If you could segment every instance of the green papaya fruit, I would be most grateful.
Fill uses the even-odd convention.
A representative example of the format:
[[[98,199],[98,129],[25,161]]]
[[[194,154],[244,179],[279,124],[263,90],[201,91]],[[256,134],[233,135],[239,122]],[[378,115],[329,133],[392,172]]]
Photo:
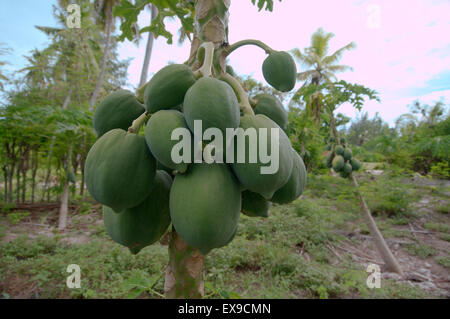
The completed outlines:
[[[186,92],[196,81],[195,77],[191,69],[187,65],[181,64],[173,64],[165,67],[158,71],[151,79],[145,89],[144,94],[144,101],[148,112],[153,113],[163,109],[170,109],[179,105],[183,102]]]
[[[270,118],[276,123],[284,130],[286,130],[288,122],[288,114],[281,103],[277,98],[272,95],[268,94],[260,94],[254,97],[257,102],[254,109],[255,114],[263,114]]]
[[[227,244],[236,228],[241,208],[241,194],[239,184],[226,164],[215,163],[211,164],[202,163],[191,165],[187,172],[176,176],[172,185],[170,196],[170,214],[173,226],[177,232],[185,242],[199,250],[202,254],[206,254],[214,248],[219,248]]]
[[[260,195],[250,191],[246,190],[242,192],[242,210],[241,208],[242,213],[250,217],[269,217],[269,212],[270,202]]]
[[[189,162],[175,163],[172,159],[171,153],[174,146],[180,141],[171,139],[171,135],[174,130],[178,128],[184,128],[189,132],[188,128],[183,115],[181,112],[174,110],[161,110],[151,116],[147,123],[145,131],[145,139],[154,157],[165,166],[183,173],[187,170],[188,165],[192,162],[193,155],[189,157]],[[193,144],[192,135],[191,137],[191,145]]]
[[[293,166],[291,174],[289,179],[287,183],[278,190],[275,193],[270,202],[281,204],[286,204],[291,202],[300,197],[303,191],[306,186],[306,177],[307,175],[306,168],[302,159],[295,150],[292,149],[293,162]]]
[[[358,171],[362,166],[362,163],[357,159],[353,158],[350,159],[350,163],[352,167],[353,172],[354,171]]]
[[[346,143],[346,139],[344,138],[340,138],[340,142],[341,144],[345,144]]]
[[[194,128],[194,120],[201,120],[203,130],[210,128],[218,128],[225,134],[227,128],[235,128],[239,126],[240,111],[237,98],[231,86],[225,82],[214,78],[200,78],[187,92],[183,103],[184,109],[184,113],[187,125],[193,132]]]
[[[334,170],[334,171],[338,172],[342,170],[344,167],[345,162],[343,156],[339,155],[335,156],[332,162],[332,166]]]
[[[335,138],[331,136],[329,139],[329,141],[331,144],[335,143]]]
[[[159,170],[160,170],[164,171],[170,175],[172,175],[173,169],[169,168],[161,163],[157,161],[156,165],[156,169]]]
[[[350,160],[353,156],[352,150],[348,148],[345,148],[344,153],[343,151],[343,156],[346,161]]]
[[[169,204],[169,196],[172,179],[165,171],[157,171],[155,177],[154,183],[148,196],[142,203],[135,207],[126,209],[120,213],[116,213],[109,207],[103,205],[103,217],[106,230],[109,236],[116,242],[129,248],[133,254],[137,254],[141,249],[159,240],[166,231],[170,223]]]
[[[344,153],[344,147],[340,145],[336,145],[334,151],[336,155],[343,155]]]
[[[234,77],[235,75],[236,77],[236,74],[233,68],[229,65],[227,65],[226,68],[226,72],[229,74]]]
[[[294,87],[296,83],[296,79],[297,71],[295,62],[290,54],[286,52],[282,51],[274,52],[270,53],[263,63],[262,69],[264,78],[271,86],[280,91],[285,92],[291,91]]]
[[[102,136],[92,147],[88,153],[85,164],[86,184],[88,190],[95,200],[104,205],[111,207],[114,211],[119,212],[127,208],[135,207],[145,199],[150,192],[156,172],[156,162],[146,144],[144,137],[139,135],[127,132],[121,129],[113,129]]]
[[[140,103],[138,101],[133,93],[127,90],[118,90],[108,95],[100,102],[95,111],[93,117],[93,125],[98,137],[100,137],[107,132],[113,129],[119,128],[125,130],[126,130],[131,126],[133,121],[141,115],[145,111],[144,106]]]
[[[237,136],[235,139],[235,156],[234,161],[231,165],[235,174],[241,183],[246,189],[259,194],[268,200],[272,198],[273,194],[287,182],[291,173],[293,165],[293,159],[291,151],[291,145],[287,136],[281,128],[273,121],[263,114],[251,115],[247,114],[241,117],[240,126],[244,131],[252,128],[256,130],[256,138],[255,142],[246,136],[244,146],[245,150],[245,161],[240,163],[237,154],[243,152],[244,150],[236,150],[240,144]],[[259,146],[257,147],[254,145],[260,145],[260,129],[267,129],[267,153],[271,155],[272,128],[278,129],[279,139],[275,142],[278,146],[278,169],[275,173],[265,174],[261,172],[267,169],[262,167],[268,167],[272,163],[262,163],[259,157]],[[252,163],[249,154],[250,148],[257,148],[256,161]]]
[[[347,163],[344,166],[343,171],[344,173],[349,174],[352,172],[352,168],[351,164]]]
[[[326,147],[326,150],[329,151],[333,148],[332,147],[329,143]]]

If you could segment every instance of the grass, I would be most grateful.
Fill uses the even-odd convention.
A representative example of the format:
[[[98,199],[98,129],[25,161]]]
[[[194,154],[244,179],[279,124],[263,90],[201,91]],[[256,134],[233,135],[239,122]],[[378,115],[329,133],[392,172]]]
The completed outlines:
[[[352,185],[347,180],[326,176],[308,176],[308,187],[302,199],[288,205],[272,205],[269,218],[251,218],[241,215],[237,236],[228,246],[213,250],[206,259],[205,293],[207,298],[344,298],[348,297],[369,298],[421,298],[429,296],[423,290],[388,279],[383,279],[381,289],[369,289],[366,284],[367,274],[363,266],[354,262],[350,255],[342,254],[338,259],[329,248],[344,239],[342,233],[350,232],[358,228],[364,230],[359,204]],[[167,247],[158,243],[144,249],[137,255],[133,255],[125,248],[112,242],[106,234],[102,224],[88,226],[91,236],[89,243],[69,246],[57,235],[52,238],[38,237],[34,239],[22,236],[8,243],[0,243],[0,294],[29,297],[31,293],[40,298],[160,298],[163,293],[163,274],[168,261]],[[412,195],[408,192],[402,195],[401,184],[395,179],[383,179],[371,185],[371,181],[360,179],[364,194],[383,219],[379,220],[380,228],[388,234],[394,225],[405,225],[412,216],[409,207]],[[78,264],[81,269],[81,289],[66,288],[67,269],[68,264]],[[434,256],[434,248],[421,244],[413,244],[405,248],[412,254],[423,257]],[[390,191],[394,193],[379,203],[375,203],[371,193],[380,192],[385,195]],[[448,265],[448,257],[436,257],[436,261],[443,265]],[[89,203],[81,209],[81,215],[91,208]],[[19,277],[22,284],[17,283]]]

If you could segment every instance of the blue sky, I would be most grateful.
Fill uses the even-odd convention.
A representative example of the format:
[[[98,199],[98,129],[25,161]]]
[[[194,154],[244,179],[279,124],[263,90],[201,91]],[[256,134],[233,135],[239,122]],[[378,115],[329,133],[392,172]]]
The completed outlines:
[[[258,12],[249,0],[232,0],[230,12],[230,42],[248,38],[261,39],[276,50],[289,50],[295,47],[303,48],[309,46],[311,34],[320,27],[335,34],[330,44],[331,52],[352,41],[356,42],[357,49],[346,53],[340,63],[353,66],[354,71],[337,74],[340,79],[365,85],[379,92],[383,103],[368,101],[363,108],[371,117],[377,112],[392,125],[398,116],[408,111],[407,105],[418,99],[426,103],[431,103],[442,99],[449,105],[450,98],[450,0],[379,0],[375,1],[359,0],[318,0],[309,2],[294,0],[275,1],[274,12]],[[55,0],[0,0],[0,42],[5,43],[15,51],[2,59],[11,63],[9,70],[17,70],[25,66],[26,60],[22,57],[35,48],[42,48],[49,42],[45,35],[35,29],[35,25],[55,26],[51,7]],[[179,46],[175,35],[173,45],[168,45],[163,37],[156,40],[149,71],[154,73],[170,61],[181,63],[185,61],[189,52],[189,41]],[[265,57],[264,52],[254,47],[247,47],[231,55],[230,63],[239,74],[248,74],[263,82],[261,65]],[[126,41],[120,45],[119,54],[122,59],[133,58],[128,71],[130,88],[135,87],[139,80],[145,46],[144,40],[139,47]],[[338,111],[353,117],[358,113],[349,105],[342,105]],[[141,26],[147,26],[149,19],[149,12],[142,12],[138,21]],[[167,21],[168,28],[175,34],[180,25],[177,21]]]

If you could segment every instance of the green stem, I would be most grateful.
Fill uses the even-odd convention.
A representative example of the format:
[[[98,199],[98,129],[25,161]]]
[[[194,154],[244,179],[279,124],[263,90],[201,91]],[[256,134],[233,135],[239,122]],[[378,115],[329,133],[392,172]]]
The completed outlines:
[[[132,125],[128,128],[128,132],[133,133],[138,133],[140,129],[146,122],[151,116],[151,114],[147,112],[145,112],[133,121]]]
[[[205,52],[204,57],[203,65],[202,66],[199,70],[204,77],[210,77],[212,74],[212,67],[214,55],[214,44],[211,42],[206,42],[201,45],[200,48],[201,49],[203,48]]]
[[[136,98],[140,103],[144,103],[144,95],[145,89],[147,86],[148,82],[147,82],[136,90]]]
[[[243,88],[240,84],[234,77],[229,74],[225,72],[221,74],[220,79],[226,82],[232,87],[236,94],[238,98],[240,107],[244,113],[245,114],[249,114],[254,115],[254,112],[249,102],[249,98],[247,94]]]
[[[254,45],[259,47],[264,50],[267,55],[275,51],[267,45],[261,41],[252,39],[248,39],[246,40],[239,41],[229,46],[226,50],[226,57],[230,54],[235,50],[243,46],[248,45]]]

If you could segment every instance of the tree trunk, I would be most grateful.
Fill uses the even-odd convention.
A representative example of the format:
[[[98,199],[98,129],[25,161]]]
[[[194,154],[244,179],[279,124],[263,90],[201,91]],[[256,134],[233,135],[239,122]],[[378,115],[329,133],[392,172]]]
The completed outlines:
[[[107,59],[109,55],[111,36],[113,20],[112,11],[112,1],[107,1],[106,5],[108,6],[106,9],[106,42],[101,63],[101,67],[99,76],[97,82],[96,86],[90,100],[89,110],[92,110],[97,100],[103,81],[104,76],[106,69],[106,65]]]
[[[59,216],[58,231],[62,231],[66,228],[67,222],[68,211],[69,193],[69,183],[68,174],[71,168],[72,146],[72,144],[70,144],[68,153],[65,158],[64,161],[65,176],[64,183],[63,193],[62,194],[60,208],[59,212]]]
[[[38,167],[38,163],[39,147],[35,147],[34,150],[32,160],[32,183],[31,188],[32,186],[31,199],[31,203],[34,203],[35,196],[36,178]]]
[[[383,260],[391,271],[395,272],[402,276],[403,276],[403,272],[398,262],[387,245],[373,218],[369,209],[360,191],[359,186],[355,177],[352,173],[351,178],[354,185],[356,189],[361,202],[361,205],[363,209],[363,216],[365,220],[371,234],[374,239],[377,248]]]
[[[196,249],[187,245],[173,229],[170,235],[169,248],[169,262],[166,271],[164,290],[167,298],[201,298],[204,294],[204,280],[203,269],[205,257]],[[195,32],[191,47],[190,55],[188,64],[194,68],[199,67],[199,63],[196,59],[198,49],[203,42],[212,42],[216,49],[228,42],[228,23],[230,0],[197,0],[195,6]]]
[[[7,166],[6,164],[2,167],[4,178],[4,199],[5,203],[8,202],[8,173]]]
[[[149,68],[149,64],[152,52],[154,40],[154,34],[151,32],[149,32],[148,37],[145,54],[144,61],[139,84],[139,87],[142,87],[146,82]],[[156,16],[157,14],[157,10],[156,6],[150,4],[151,8],[151,14],[150,25]]]
[[[176,232],[174,228],[170,234],[169,249],[169,263],[166,269],[164,291],[167,298],[196,299],[201,298],[204,294],[204,271],[203,269],[205,257],[197,250],[187,245]]]

